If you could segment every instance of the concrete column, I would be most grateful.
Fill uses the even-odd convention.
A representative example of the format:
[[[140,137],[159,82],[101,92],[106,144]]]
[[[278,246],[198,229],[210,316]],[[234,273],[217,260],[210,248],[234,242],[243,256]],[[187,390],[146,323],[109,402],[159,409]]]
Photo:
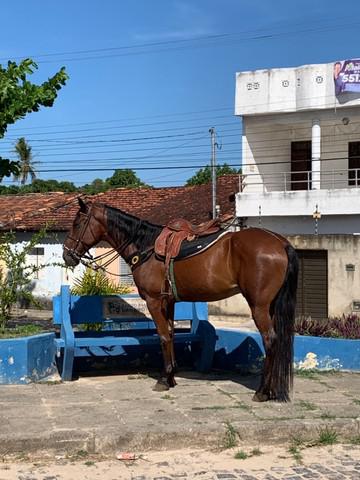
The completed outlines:
[[[312,123],[312,189],[320,189],[320,173],[321,169],[320,165],[321,149],[321,128],[319,119],[314,119]]]

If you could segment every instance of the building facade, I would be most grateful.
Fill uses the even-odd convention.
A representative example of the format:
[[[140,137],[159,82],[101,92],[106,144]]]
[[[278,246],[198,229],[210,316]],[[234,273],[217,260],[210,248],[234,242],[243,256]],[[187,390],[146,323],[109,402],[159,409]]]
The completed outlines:
[[[300,262],[298,305],[298,315],[321,318],[357,312],[360,307],[360,258],[359,254],[360,212],[360,90],[359,60],[332,63],[238,73],[236,77],[235,114],[242,118],[242,140],[243,186],[242,191],[236,195],[236,213],[248,226],[260,226],[286,235],[298,250]]]

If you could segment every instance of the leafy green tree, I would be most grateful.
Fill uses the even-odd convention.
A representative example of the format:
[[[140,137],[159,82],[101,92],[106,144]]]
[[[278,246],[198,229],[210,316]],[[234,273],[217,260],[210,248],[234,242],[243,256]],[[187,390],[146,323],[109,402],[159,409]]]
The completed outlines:
[[[68,192],[66,193],[76,192],[77,190],[76,186],[72,182],[66,181],[62,181],[60,182],[56,180],[51,180],[53,179],[48,180],[36,179],[29,185],[24,186],[19,189],[19,193],[35,193],[58,192]]]
[[[40,85],[33,84],[26,78],[30,75],[38,68],[36,63],[31,59],[25,59],[18,64],[15,62],[9,61],[6,68],[0,65],[0,138],[3,138],[9,125],[24,117],[29,113],[38,111],[41,106],[51,107],[56,99],[58,91],[64,86],[68,77],[64,67],[63,67],[52,77]],[[19,173],[19,162],[13,161],[0,157],[0,182],[5,176],[16,175]]]
[[[35,163],[33,160],[32,152],[32,148],[27,142],[24,137],[20,137],[17,142],[14,150],[19,160],[19,172],[13,175],[14,179],[20,181],[21,185],[25,185],[27,182],[29,175],[32,181],[36,180]]]
[[[106,191],[109,187],[107,183],[103,180],[98,178],[93,180],[90,184],[86,184],[79,188],[80,191],[86,194],[91,195],[100,193]]]
[[[210,182],[212,178],[212,172],[210,166],[206,166],[206,167],[197,171],[192,177],[187,180],[186,185],[191,186],[196,185],[205,184]],[[224,163],[224,164],[216,166],[216,177],[218,177],[233,174],[240,174],[242,169],[235,169],[229,166],[228,164]]]
[[[106,179],[107,185],[111,188],[127,187],[127,188],[143,186],[148,186],[140,180],[132,169],[117,169],[112,176]]]

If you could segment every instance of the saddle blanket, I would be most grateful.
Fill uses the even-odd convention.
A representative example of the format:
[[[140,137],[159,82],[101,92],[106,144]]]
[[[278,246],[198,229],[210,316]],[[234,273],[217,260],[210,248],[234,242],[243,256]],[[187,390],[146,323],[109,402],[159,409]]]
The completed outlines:
[[[221,230],[212,234],[200,237],[191,241],[185,240],[182,242],[179,253],[174,259],[175,261],[187,258],[201,253],[212,246],[213,244],[223,236],[231,232],[228,230]],[[165,256],[158,256],[163,260],[165,259]]]

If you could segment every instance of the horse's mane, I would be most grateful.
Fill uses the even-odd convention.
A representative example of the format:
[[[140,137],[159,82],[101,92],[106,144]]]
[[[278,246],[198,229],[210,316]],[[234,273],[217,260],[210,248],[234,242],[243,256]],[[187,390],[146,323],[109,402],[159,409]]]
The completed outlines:
[[[132,239],[132,243],[140,250],[147,248],[150,246],[154,245],[156,239],[160,233],[163,227],[159,225],[148,222],[128,213],[113,207],[105,206],[107,217],[107,221],[108,233],[113,237],[115,241],[120,243],[125,239]]]

